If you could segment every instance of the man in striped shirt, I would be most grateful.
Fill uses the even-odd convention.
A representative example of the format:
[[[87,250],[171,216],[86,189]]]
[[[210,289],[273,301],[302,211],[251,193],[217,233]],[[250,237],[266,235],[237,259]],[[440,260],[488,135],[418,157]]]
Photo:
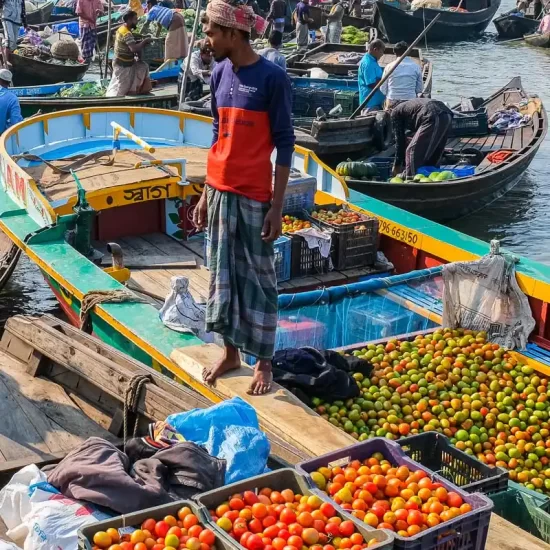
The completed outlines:
[[[146,23],[143,29],[143,33],[146,33],[151,22],[156,22],[169,31],[165,39],[165,60],[176,60],[186,58],[188,53],[188,40],[184,16],[175,10],[159,5],[157,0],[147,0],[147,7],[148,9]]]

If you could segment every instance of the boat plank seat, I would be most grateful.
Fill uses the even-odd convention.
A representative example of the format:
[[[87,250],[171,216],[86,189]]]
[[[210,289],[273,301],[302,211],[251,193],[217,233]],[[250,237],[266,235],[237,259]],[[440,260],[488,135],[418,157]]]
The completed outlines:
[[[525,350],[521,350],[521,354],[525,356],[533,359],[550,367],[550,350],[541,347],[536,344],[532,343],[528,343]]]
[[[155,233],[137,236],[120,238],[115,240],[122,248],[124,255],[142,258],[146,262],[147,257],[156,258],[178,258],[182,261],[193,260],[194,267],[186,268],[176,268],[150,265],[152,266],[132,268],[129,264],[131,272],[130,287],[134,290],[141,291],[152,299],[154,305],[161,305],[170,291],[171,278],[175,276],[185,276],[189,281],[189,288],[194,299],[199,303],[205,303],[208,296],[209,272],[203,265],[202,253],[197,255],[197,247],[193,246],[194,250],[185,244],[181,244],[163,233]],[[96,242],[93,246],[106,254],[106,243]]]
[[[20,462],[32,463],[63,456],[90,437],[97,436],[118,443],[119,439],[87,417],[57,383],[41,378],[36,378],[27,372],[28,364],[16,358],[6,351],[0,351],[0,411],[4,420],[0,427],[0,472]]]
[[[140,150],[123,150],[117,152],[112,164],[104,165],[94,160],[90,160],[75,171],[82,185],[87,192],[97,191],[104,189],[141,183],[159,184],[170,178],[177,178],[178,174],[176,168],[172,166],[157,167],[153,166],[135,168],[136,163],[149,160],[172,160],[180,158],[187,158],[186,169],[186,179],[192,183],[203,184],[206,176],[206,164],[208,149],[181,146],[157,149],[152,155]],[[25,171],[36,181],[43,194],[51,201],[56,201],[69,198],[75,195],[75,182],[71,174],[58,173],[51,167],[45,164],[24,167]],[[67,166],[71,161],[69,159],[51,161],[52,166],[57,167]],[[111,153],[106,151],[105,159],[98,159],[105,162]]]

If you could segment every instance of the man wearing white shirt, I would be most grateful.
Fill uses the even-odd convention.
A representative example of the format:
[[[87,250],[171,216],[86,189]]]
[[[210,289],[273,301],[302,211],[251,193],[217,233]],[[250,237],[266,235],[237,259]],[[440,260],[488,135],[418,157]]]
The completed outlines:
[[[381,88],[381,92],[386,96],[386,109],[390,110],[402,102],[414,99],[420,95],[423,89],[422,74],[422,70],[419,64],[414,61],[411,57],[406,57],[384,83]],[[395,56],[400,57],[404,54],[408,47],[407,42],[399,42],[394,46]],[[386,66],[384,70],[384,77],[396,63],[395,61]]]

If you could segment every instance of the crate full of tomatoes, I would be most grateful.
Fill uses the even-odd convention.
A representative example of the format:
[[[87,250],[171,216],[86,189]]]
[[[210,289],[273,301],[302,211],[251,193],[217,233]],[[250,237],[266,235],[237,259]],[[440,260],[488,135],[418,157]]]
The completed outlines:
[[[308,215],[308,219],[323,229],[332,231],[332,242],[331,257],[335,269],[342,270],[369,266],[375,264],[378,245],[378,239],[379,223],[377,219],[348,208],[344,205],[329,204],[329,205],[316,206],[314,210]]]
[[[321,255],[319,248],[310,248],[305,238],[295,233],[302,229],[306,229],[312,227],[312,222],[308,219],[306,213],[300,216],[284,215],[282,219],[282,230],[284,235],[290,238],[292,242],[291,249],[291,263],[290,276],[293,278],[320,275],[328,272],[330,268],[330,258]]]
[[[333,550],[348,548],[352,550],[392,550],[393,535],[388,531],[355,524],[338,511],[335,506],[309,486],[305,478],[292,469],[282,469],[263,475],[254,477],[198,496],[197,500],[203,506],[204,518],[213,522],[218,539],[226,539],[238,544],[242,550]]]
[[[236,550],[236,546],[225,540],[218,540],[213,530],[200,519],[201,515],[200,510],[196,503],[185,501],[181,501],[113,518],[89,525],[79,530],[78,534],[79,542],[79,550]]]
[[[486,542],[493,503],[487,496],[477,493],[470,494],[409,458],[396,442],[383,438],[376,438],[297,464],[298,471],[304,473],[312,486],[325,496],[330,497],[336,508],[357,525],[367,525],[374,528],[391,530],[394,534],[394,549],[399,550],[434,550],[442,548],[441,544],[444,539],[450,548],[465,550],[484,550]]]

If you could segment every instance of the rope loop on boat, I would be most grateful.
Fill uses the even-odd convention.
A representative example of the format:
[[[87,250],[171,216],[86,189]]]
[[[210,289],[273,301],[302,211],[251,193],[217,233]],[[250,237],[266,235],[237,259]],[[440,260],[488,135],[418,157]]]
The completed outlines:
[[[129,302],[146,303],[146,301],[134,293],[124,289],[115,289],[111,290],[93,290],[86,293],[82,299],[81,303],[80,314],[81,330],[91,335],[92,328],[89,314],[94,307],[102,303],[118,303]]]
[[[143,386],[149,382],[152,382],[152,378],[150,374],[135,374],[128,382],[125,393],[123,417],[123,440],[124,452],[126,452],[128,415],[130,413],[136,413],[140,395]],[[139,416],[136,415],[132,438],[136,437],[139,420]]]

